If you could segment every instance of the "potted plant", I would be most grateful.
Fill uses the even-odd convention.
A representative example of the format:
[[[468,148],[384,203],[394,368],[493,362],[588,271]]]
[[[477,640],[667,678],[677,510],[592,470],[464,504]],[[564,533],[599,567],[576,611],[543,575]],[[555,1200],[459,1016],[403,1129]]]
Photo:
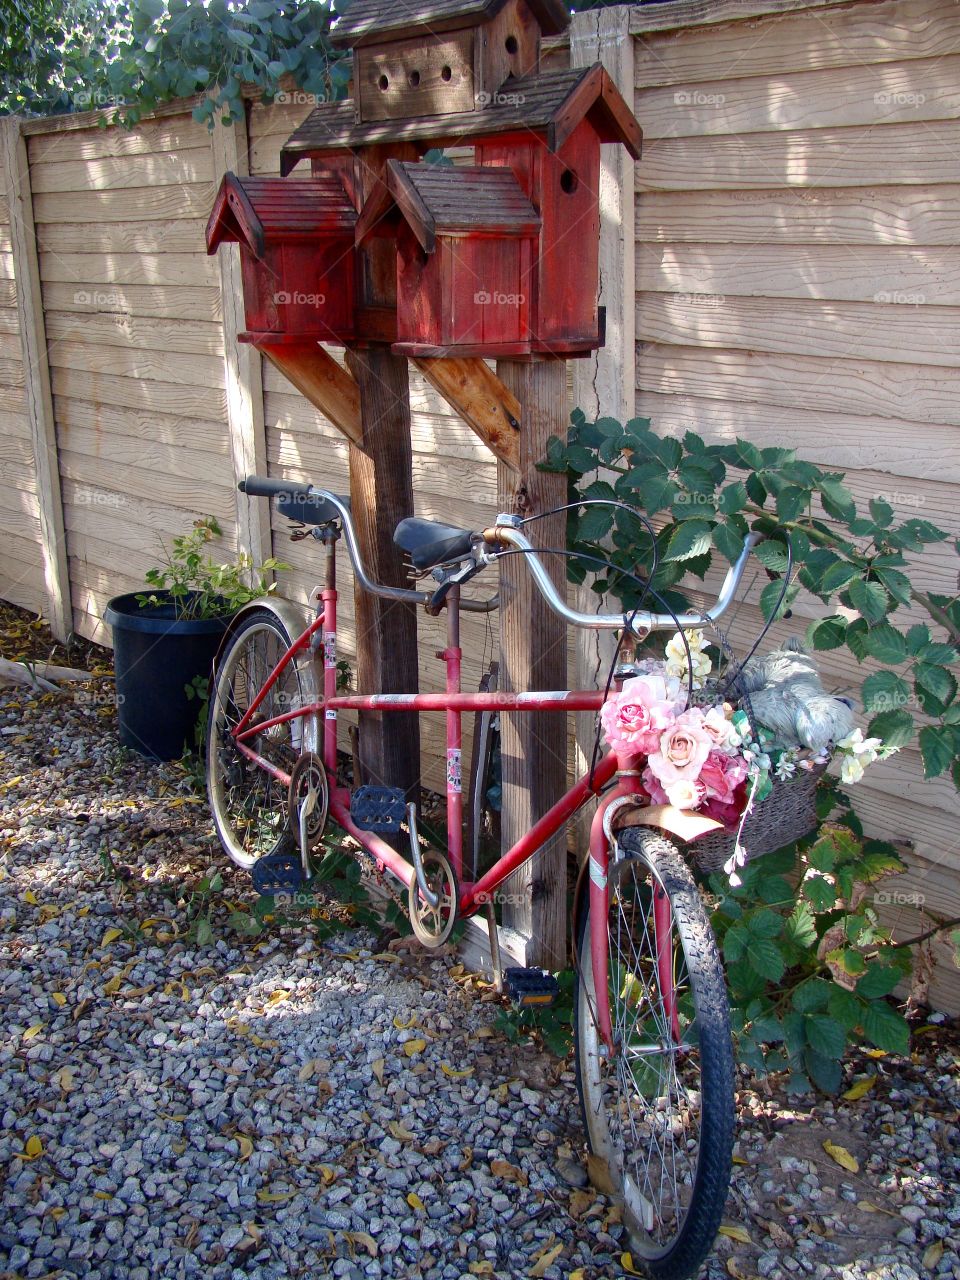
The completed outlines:
[[[214,516],[196,520],[190,533],[174,538],[169,549],[164,545],[165,564],[146,572],[148,591],[125,594],[110,600],[104,615],[113,632],[117,703],[121,743],[148,757],[161,760],[177,759],[193,742],[197,718],[196,683],[209,675],[217,649],[233,615],[246,603],[275,589],[268,575],[283,566],[269,558],[258,569],[245,553],[229,563],[216,563],[205,548],[223,533]]]

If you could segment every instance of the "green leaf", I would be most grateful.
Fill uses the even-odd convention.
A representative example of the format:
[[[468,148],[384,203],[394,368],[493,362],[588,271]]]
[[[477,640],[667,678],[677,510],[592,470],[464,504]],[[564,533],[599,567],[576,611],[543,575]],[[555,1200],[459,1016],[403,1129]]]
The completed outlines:
[[[808,949],[816,940],[817,935],[815,922],[812,911],[807,903],[798,901],[785,925],[785,937],[795,945],[802,950]]]
[[[734,964],[741,960],[751,940],[749,933],[742,924],[736,923],[728,929],[723,940],[723,953],[728,964]]]
[[[828,1010],[831,1016],[848,1032],[859,1023],[861,1015],[861,1005],[853,993],[838,984],[832,983],[828,999]]]
[[[861,569],[856,565],[844,560],[839,560],[830,565],[826,570],[820,580],[818,594],[828,596],[845,587],[862,573]]]
[[[917,654],[924,662],[942,665],[952,665],[960,661],[956,648],[949,644],[941,643],[925,643],[918,649]]]
[[[767,570],[781,575],[787,571],[788,558],[786,549],[781,542],[768,540],[757,545],[754,549],[754,553]]]
[[[872,999],[888,995],[894,990],[901,980],[903,975],[898,967],[880,963],[868,964],[866,972],[858,981],[856,989],[856,994],[865,999]]]
[[[808,1046],[804,1051],[803,1058],[807,1073],[812,1081],[822,1092],[832,1095],[838,1092],[842,1083],[843,1077],[842,1067],[839,1058],[826,1057],[821,1054],[812,1046]]]
[[[868,655],[886,664],[895,665],[906,660],[907,654],[907,644],[904,635],[887,622],[882,622],[870,629],[864,639],[864,646]]]
[[[843,484],[840,475],[831,475],[821,477],[819,487],[824,508],[830,516],[846,521],[855,517],[856,507],[852,493]]]
[[[885,669],[872,673],[864,682],[862,688],[863,707],[869,712],[887,711],[903,707],[910,702],[910,689],[906,682],[892,671]]]
[[[879,499],[869,499],[869,508],[872,516],[877,525],[881,528],[888,528],[892,523],[894,516],[894,510],[888,503]]]
[[[756,472],[752,472],[746,477],[745,485],[748,496],[752,502],[759,506],[763,506],[767,496],[767,491],[762,480]]]
[[[878,1048],[888,1052],[906,1054],[909,1050],[909,1028],[904,1018],[882,1000],[878,1000],[865,1007],[862,1017],[862,1025],[865,1038]]]
[[[788,587],[785,593],[783,580],[777,580],[768,583],[761,592],[760,601],[760,606],[765,618],[769,619],[776,612],[776,617],[781,617],[786,613],[799,591],[799,587],[795,584]]]
[[[773,982],[779,981],[785,970],[785,963],[782,953],[777,945],[771,939],[751,937],[746,953],[746,960],[753,971],[760,977]]]
[[[902,573],[892,568],[879,568],[875,570],[877,577],[892,597],[900,604],[909,605],[911,601],[911,587],[910,580]]]
[[[847,619],[841,615],[832,615],[826,618],[814,620],[807,626],[807,641],[818,651],[835,649],[843,645],[848,624]]]
[[[827,910],[833,907],[836,901],[836,890],[834,885],[822,875],[807,876],[802,883],[802,891],[804,895],[810,902],[815,911],[819,912]]]
[[[827,1007],[832,984],[820,978],[813,978],[800,983],[794,990],[791,997],[791,1003],[798,1012],[807,1014],[821,1011]]]
[[[577,537],[582,542],[598,542],[607,535],[613,527],[614,519],[614,509],[606,506],[588,506],[580,517],[577,526]]]
[[[914,720],[908,712],[901,710],[892,710],[882,712],[870,721],[866,735],[880,737],[886,746],[892,749],[902,747],[911,741],[914,735]]]
[[[712,544],[712,528],[705,520],[692,519],[684,522],[677,527],[670,537],[664,559],[671,561],[683,561],[703,554],[709,550]]]
[[[930,642],[930,632],[926,624],[915,624],[909,628],[906,638],[907,647],[910,654],[918,656]]]
[[[957,690],[957,682],[953,674],[944,667],[921,662],[913,668],[914,677],[917,686],[931,695],[941,704],[945,706],[953,700]]]
[[[952,730],[948,727],[926,726],[919,733],[919,744],[923,761],[925,779],[937,778],[950,767],[955,755]]]
[[[745,922],[752,938],[774,938],[780,935],[783,929],[783,918],[776,912],[766,907],[762,907],[752,912]]]
[[[727,515],[738,513],[746,504],[749,498],[743,481],[737,480],[724,488],[721,492],[718,503],[718,508],[722,514]]]
[[[809,499],[808,491],[797,486],[787,485],[780,490],[776,497],[776,505],[777,513],[781,520],[787,522],[794,521],[806,509]]]
[[[732,563],[736,561],[743,549],[743,538],[731,525],[719,523],[714,526],[712,535],[714,545],[726,559]]]
[[[815,1013],[806,1015],[805,1026],[807,1042],[816,1052],[827,1058],[839,1059],[843,1054],[846,1044],[846,1032],[840,1023],[828,1014]]]
[[[868,622],[879,622],[886,616],[889,604],[889,599],[885,590],[879,583],[865,581],[859,577],[851,581],[848,589],[852,604]]]

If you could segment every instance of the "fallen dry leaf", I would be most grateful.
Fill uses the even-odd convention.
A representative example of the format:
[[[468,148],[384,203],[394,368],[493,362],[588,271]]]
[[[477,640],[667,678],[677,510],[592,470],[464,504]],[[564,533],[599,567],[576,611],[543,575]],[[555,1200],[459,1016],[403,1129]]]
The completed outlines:
[[[416,1211],[419,1212],[425,1212],[425,1207],[419,1195],[415,1192],[410,1192],[406,1198],[408,1205]]]
[[[58,1007],[63,1007],[67,1001],[67,996],[60,992],[51,992],[51,998]]]
[[[396,1140],[403,1142],[409,1142],[414,1140],[415,1135],[405,1127],[402,1121],[390,1121],[388,1125],[389,1131]]]
[[[470,1067],[462,1069],[454,1069],[448,1063],[444,1062],[441,1065],[441,1070],[444,1075],[452,1079],[461,1079],[471,1076],[474,1072],[474,1067]]]
[[[516,1166],[504,1160],[494,1159],[490,1166],[493,1176],[524,1186],[528,1185],[528,1178],[525,1172]]]
[[[576,1218],[582,1217],[594,1205],[594,1197],[589,1191],[579,1189],[571,1192],[569,1203],[569,1210],[572,1216]]]
[[[408,1057],[412,1057],[422,1052],[426,1047],[426,1041],[422,1039],[413,1039],[405,1042],[402,1047],[404,1054]]]
[[[620,1263],[625,1272],[630,1275],[638,1276],[644,1274],[636,1268],[631,1255],[628,1251],[621,1254]]]
[[[43,1030],[43,1024],[34,1024],[25,1031],[22,1038],[25,1042],[29,1042],[36,1038]]]
[[[122,936],[122,930],[114,927],[106,929],[101,942],[101,947],[105,948]]]
[[[265,1190],[261,1190],[257,1192],[257,1198],[258,1202],[265,1204],[279,1203],[291,1198],[297,1193],[293,1190],[289,1190],[280,1192],[272,1192]]]
[[[474,1261],[469,1264],[469,1273],[472,1275],[486,1276],[494,1274],[494,1267],[492,1262],[484,1260],[485,1261]]]
[[[863,1097],[874,1087],[877,1078],[876,1075],[869,1075],[856,1080],[842,1095],[845,1100],[852,1101],[856,1101]]]
[[[611,1177],[607,1161],[598,1155],[592,1153],[587,1156],[587,1167],[588,1175],[593,1186],[601,1193],[611,1195],[615,1193],[615,1187]]]
[[[43,1153],[43,1145],[41,1139],[36,1135],[32,1135],[27,1139],[21,1157],[31,1160],[35,1159]]]
[[[371,1064],[371,1070],[377,1081],[381,1085],[383,1084],[385,1064],[384,1058],[380,1057]]]
[[[75,1089],[76,1085],[74,1080],[72,1068],[69,1066],[64,1066],[52,1076],[52,1081],[64,1092],[69,1092]]]
[[[527,1275],[533,1280],[540,1280],[545,1274],[547,1270],[557,1259],[563,1251],[564,1246],[561,1242],[542,1252]]]
[[[729,1225],[725,1224],[720,1226],[719,1233],[740,1243],[747,1244],[751,1243],[751,1239],[749,1234],[744,1227],[737,1225]]]
[[[404,1030],[412,1028],[416,1023],[416,1014],[411,1014],[408,1020],[403,1020],[399,1014],[393,1017],[393,1026],[398,1030]]]
[[[822,1145],[826,1153],[839,1165],[848,1171],[854,1173],[859,1172],[859,1164],[855,1157],[844,1147],[829,1140],[825,1140]]]
[[[240,1152],[240,1161],[248,1160],[254,1154],[254,1145],[251,1139],[245,1135],[237,1135],[237,1140]]]
[[[306,1082],[315,1071],[316,1060],[310,1059],[302,1065],[298,1072],[298,1081],[302,1083]]]
[[[931,1271],[935,1270],[944,1253],[944,1246],[942,1240],[937,1240],[929,1245],[924,1252],[922,1258],[922,1264],[924,1268]]]
[[[376,1258],[378,1255],[378,1245],[371,1235],[365,1232],[359,1231],[353,1231],[345,1233],[345,1238],[352,1244],[361,1246],[368,1252],[370,1256]]]

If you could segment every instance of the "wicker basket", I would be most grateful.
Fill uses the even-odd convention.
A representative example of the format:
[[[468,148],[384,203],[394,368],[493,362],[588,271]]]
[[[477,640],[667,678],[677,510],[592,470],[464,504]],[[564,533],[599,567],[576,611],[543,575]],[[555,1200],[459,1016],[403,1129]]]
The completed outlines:
[[[756,803],[744,823],[741,840],[749,861],[774,851],[808,834],[817,824],[815,797],[817,784],[827,766],[822,765],[810,770],[802,770],[789,781],[774,781],[773,789],[765,799]],[[686,851],[699,870],[706,873],[720,871],[735,849],[736,831],[723,830],[705,836],[689,844]]]

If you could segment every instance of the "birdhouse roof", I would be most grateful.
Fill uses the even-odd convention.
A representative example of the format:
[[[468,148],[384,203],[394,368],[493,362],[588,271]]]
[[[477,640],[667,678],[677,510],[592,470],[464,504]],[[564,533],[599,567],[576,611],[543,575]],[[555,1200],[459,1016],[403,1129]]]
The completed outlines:
[[[519,134],[540,136],[551,150],[557,150],[585,117],[595,127],[600,142],[620,142],[638,160],[642,141],[640,126],[602,64],[507,80],[489,105],[471,111],[362,124],[356,124],[353,101],[325,104],[317,106],[287,141],[281,153],[281,173],[288,174],[305,155],[350,150],[379,143],[406,141],[423,143],[423,148],[462,144],[493,135]]]
[[[258,255],[263,255],[267,242],[277,239],[312,239],[325,234],[352,233],[358,217],[338,177],[332,174],[301,181],[288,181],[282,178],[239,177],[227,172],[222,181],[206,229],[207,252],[212,255],[223,242],[241,242]]]
[[[391,160],[387,167],[386,184],[381,184],[365,206],[355,232],[359,241],[396,210],[410,227],[426,253],[433,252],[438,234],[492,234],[499,237],[534,236],[540,228],[540,217],[509,168],[439,165]]]
[[[411,0],[401,3],[396,0],[353,0],[347,13],[339,19],[330,36],[332,44],[339,47],[355,47],[367,44],[384,42],[414,33],[418,28],[427,27],[431,34],[482,24],[492,19],[503,7],[507,0]],[[527,4],[544,35],[561,34],[569,24],[570,14],[562,0],[527,0]]]

